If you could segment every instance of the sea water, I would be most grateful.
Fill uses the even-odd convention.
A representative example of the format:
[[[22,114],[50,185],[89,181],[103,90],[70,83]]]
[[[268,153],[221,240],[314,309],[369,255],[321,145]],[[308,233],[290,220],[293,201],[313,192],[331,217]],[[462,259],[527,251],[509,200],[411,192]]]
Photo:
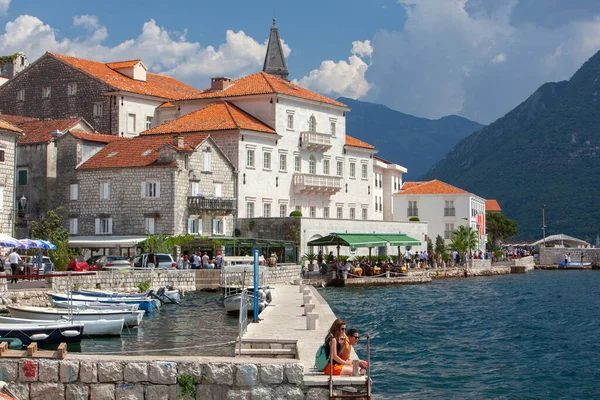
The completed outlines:
[[[337,316],[346,320],[348,328],[359,328],[361,338],[356,350],[361,358],[366,358],[366,334],[371,334],[371,366],[376,398],[387,399],[600,399],[600,271],[535,271],[525,274],[459,279],[438,280],[426,285],[355,288],[325,288],[320,291]]]

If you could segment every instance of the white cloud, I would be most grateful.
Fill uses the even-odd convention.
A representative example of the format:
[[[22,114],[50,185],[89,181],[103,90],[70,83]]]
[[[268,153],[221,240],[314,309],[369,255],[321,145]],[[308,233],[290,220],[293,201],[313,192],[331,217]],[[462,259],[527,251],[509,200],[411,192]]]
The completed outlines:
[[[371,43],[369,39],[364,41],[353,41],[352,44],[353,46],[351,52],[353,54],[360,56],[360,57],[371,56],[373,49],[370,43]]]
[[[0,15],[7,15],[8,10],[11,2],[11,0],[0,0]]]
[[[493,63],[502,63],[506,61],[506,56],[504,53],[500,53],[496,55],[492,60]]]

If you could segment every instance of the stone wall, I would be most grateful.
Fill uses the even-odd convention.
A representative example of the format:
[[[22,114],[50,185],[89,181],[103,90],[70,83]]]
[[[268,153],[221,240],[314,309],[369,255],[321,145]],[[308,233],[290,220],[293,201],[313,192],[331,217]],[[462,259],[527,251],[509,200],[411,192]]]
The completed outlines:
[[[294,282],[294,280],[301,278],[302,272],[302,267],[299,265],[285,265],[283,266],[279,266],[275,268],[263,267],[264,271],[264,284],[290,284]],[[243,276],[245,276],[245,281],[248,283],[253,282],[254,275],[252,266],[249,265],[245,275],[241,272],[229,272],[233,276],[238,276],[227,280],[230,282],[241,282]]]
[[[582,253],[584,257],[584,262],[590,262],[595,267],[600,267],[600,248],[567,248],[545,247],[547,248],[540,247],[540,253],[539,264],[544,265],[550,265],[557,264],[562,261],[564,261],[565,254],[571,253],[571,260],[574,262],[580,262]]]
[[[15,199],[14,193],[15,183],[15,177],[16,133],[5,131],[0,131],[0,149],[4,151],[4,162],[0,162],[0,188],[2,188],[3,195],[0,198],[0,234],[13,235],[14,218],[16,213],[14,209],[15,205],[14,203]]]
[[[158,271],[150,270],[146,271],[142,270],[134,270],[132,271],[102,271],[98,272],[94,275],[78,275],[74,273],[71,277],[57,277],[47,278],[47,286],[53,290],[64,291],[75,285],[79,285],[80,289],[98,288],[101,289],[123,291],[132,291],[137,292],[141,282],[148,280],[150,283],[150,288],[154,290],[171,284],[174,288],[187,291],[196,290],[196,282],[195,271],[189,270],[164,270]]]
[[[45,359],[0,359],[0,379],[8,383],[8,387],[20,400],[99,399],[108,400],[121,399],[178,400],[182,377],[195,380],[196,399],[270,399],[313,400],[328,399],[328,390],[322,387],[311,387],[304,384],[302,363],[296,360],[207,357],[141,357],[78,355],[69,354],[65,360]],[[337,394],[343,390],[354,392],[364,389],[364,383],[360,385],[344,382],[342,386],[336,383]]]
[[[50,302],[45,293],[47,289],[28,289],[30,290],[16,291],[0,291],[0,311],[6,311],[6,306],[15,303],[21,305],[25,305],[45,307],[50,305]]]

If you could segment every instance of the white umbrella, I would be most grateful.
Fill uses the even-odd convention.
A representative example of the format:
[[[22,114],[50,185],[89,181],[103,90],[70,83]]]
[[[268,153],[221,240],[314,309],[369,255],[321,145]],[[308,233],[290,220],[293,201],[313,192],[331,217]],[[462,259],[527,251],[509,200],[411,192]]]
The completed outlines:
[[[26,244],[16,239],[4,234],[0,234],[0,247],[7,247],[23,249],[27,249],[28,247]]]

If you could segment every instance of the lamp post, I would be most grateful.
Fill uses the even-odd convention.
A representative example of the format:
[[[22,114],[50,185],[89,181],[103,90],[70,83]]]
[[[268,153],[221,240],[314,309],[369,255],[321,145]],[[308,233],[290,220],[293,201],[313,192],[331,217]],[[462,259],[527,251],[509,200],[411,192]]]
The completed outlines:
[[[470,249],[470,219],[468,218],[463,218],[465,217],[461,218],[466,221],[467,221],[467,230],[468,248],[468,256],[469,260],[471,258]],[[468,259],[466,262],[467,267],[468,269]]]
[[[546,227],[545,222],[545,205],[546,204],[542,205],[542,216],[543,222],[542,226],[543,234],[543,247],[545,247],[545,237],[546,239],[545,230]]]

